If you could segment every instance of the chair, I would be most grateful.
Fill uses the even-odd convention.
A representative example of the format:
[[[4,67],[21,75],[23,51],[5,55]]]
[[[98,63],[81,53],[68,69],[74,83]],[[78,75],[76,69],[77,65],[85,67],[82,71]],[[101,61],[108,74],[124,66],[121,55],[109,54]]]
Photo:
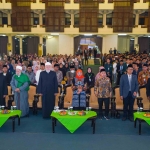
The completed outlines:
[[[11,86],[7,86],[8,90],[8,94],[5,99],[6,107],[8,107],[8,105],[9,95],[13,95],[12,94]]]
[[[30,86],[28,93],[28,99],[29,107],[33,107],[32,104],[33,104],[34,96],[36,93],[36,86]]]
[[[95,87],[91,88],[91,93],[89,102],[89,106],[93,108],[91,109],[99,109],[98,100],[99,99],[95,96],[94,92],[94,88]]]
[[[73,94],[72,87],[70,86],[66,88],[66,94],[64,98],[64,108],[67,108],[72,105],[72,100]]]
[[[143,105],[143,110],[149,110],[149,100],[147,98],[146,92],[146,88],[144,87],[140,87],[139,90],[140,97],[144,98],[143,99],[142,101]]]
[[[55,98],[55,106],[58,106],[58,104],[60,93],[60,87],[58,87],[58,93]]]
[[[123,110],[123,100],[121,100],[120,95],[120,90],[119,86],[115,86],[117,87],[114,87],[114,92],[116,99],[116,109],[119,110]],[[135,100],[133,107],[134,110],[137,110],[137,106],[138,108],[137,103]]]
[[[114,95],[116,99],[115,101],[116,103],[116,109],[119,110],[123,110],[123,100],[121,100],[120,95],[120,90],[119,86],[115,86],[117,87],[114,87]]]

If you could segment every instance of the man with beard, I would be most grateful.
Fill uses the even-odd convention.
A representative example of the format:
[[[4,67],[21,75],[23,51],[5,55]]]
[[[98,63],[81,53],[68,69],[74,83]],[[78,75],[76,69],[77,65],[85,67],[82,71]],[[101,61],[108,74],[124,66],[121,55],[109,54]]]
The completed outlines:
[[[42,71],[40,74],[39,82],[37,88],[37,93],[41,94],[42,96],[42,112],[43,118],[49,118],[52,111],[53,111],[55,103],[55,96],[57,95],[58,91],[58,85],[56,73],[53,71],[51,71],[51,65],[48,61],[46,64],[45,62],[45,71]]]

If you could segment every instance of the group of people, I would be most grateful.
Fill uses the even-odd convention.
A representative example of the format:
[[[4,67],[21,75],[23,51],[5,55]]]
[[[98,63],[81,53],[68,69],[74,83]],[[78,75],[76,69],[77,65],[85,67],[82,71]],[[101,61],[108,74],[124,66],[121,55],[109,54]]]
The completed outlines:
[[[107,121],[109,118],[109,109],[110,99],[113,95],[112,90],[112,84],[113,82],[120,86],[120,97],[123,101],[123,116],[122,120],[125,121],[128,117],[130,121],[133,121],[133,106],[135,98],[137,95],[139,86],[143,86],[147,85],[147,94],[149,98],[150,81],[149,79],[150,75],[150,59],[147,53],[133,55],[131,54],[105,54],[101,56],[103,66],[100,66],[99,71],[96,75],[92,72],[92,68],[88,67],[85,75],[82,70],[83,68],[82,59],[80,55],[71,56],[63,55],[50,55],[39,57],[35,54],[35,55],[22,56],[20,55],[4,56],[3,61],[0,62],[0,84],[0,91],[1,89],[0,98],[0,105],[5,105],[5,98],[7,94],[7,87],[9,84],[12,88],[12,91],[14,95],[15,104],[17,105],[18,109],[22,109],[22,116],[26,116],[29,112],[28,99],[28,94],[29,86],[33,85],[37,87],[37,94],[42,95],[42,109],[43,117],[48,118],[53,109],[55,104],[55,97],[58,92],[58,86],[64,84],[62,81],[66,81],[64,82],[72,87],[73,93],[72,106],[76,109],[85,109],[86,105],[86,94],[90,94],[91,87],[94,87],[95,96],[98,98],[99,110],[98,115],[100,119],[105,118]],[[102,110],[103,102],[105,105],[105,111],[104,116]]]

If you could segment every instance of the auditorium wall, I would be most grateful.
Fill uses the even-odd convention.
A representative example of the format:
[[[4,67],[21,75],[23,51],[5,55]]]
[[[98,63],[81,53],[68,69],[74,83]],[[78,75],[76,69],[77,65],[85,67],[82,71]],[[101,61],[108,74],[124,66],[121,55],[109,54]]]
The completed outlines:
[[[130,37],[128,36],[118,36],[118,50],[122,53],[126,52],[124,51],[129,51],[130,49]]]
[[[114,47],[117,48],[118,42],[118,35],[105,35],[107,36],[103,36],[102,52],[104,54],[105,53],[109,53],[110,48],[114,49]]]
[[[67,55],[73,54],[74,44],[73,45],[74,41],[73,36],[69,35],[61,35],[57,36],[53,36],[50,38],[46,39],[46,52],[52,54],[69,54]]]
[[[59,52],[59,36],[54,36],[51,38],[46,39],[46,52],[52,54],[58,54]]]
[[[69,54],[67,55],[73,54],[74,50],[74,40],[73,36],[69,35],[59,35],[59,54]]]

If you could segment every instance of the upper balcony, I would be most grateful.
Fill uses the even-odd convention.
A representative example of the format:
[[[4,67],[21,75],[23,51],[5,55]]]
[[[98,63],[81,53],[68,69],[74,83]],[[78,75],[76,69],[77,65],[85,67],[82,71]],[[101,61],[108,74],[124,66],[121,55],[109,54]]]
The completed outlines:
[[[66,9],[79,10],[79,1],[81,0],[64,0],[65,4],[64,2],[64,8]],[[114,5],[113,0],[98,0],[99,2],[99,9],[103,9],[103,10],[107,9],[111,10],[114,9]],[[45,0],[30,0],[31,2],[31,9],[45,9]],[[149,3],[148,4],[147,0],[134,0],[134,9],[148,9]],[[0,9],[11,9],[11,0],[0,0]],[[21,3],[23,3],[22,1]]]

